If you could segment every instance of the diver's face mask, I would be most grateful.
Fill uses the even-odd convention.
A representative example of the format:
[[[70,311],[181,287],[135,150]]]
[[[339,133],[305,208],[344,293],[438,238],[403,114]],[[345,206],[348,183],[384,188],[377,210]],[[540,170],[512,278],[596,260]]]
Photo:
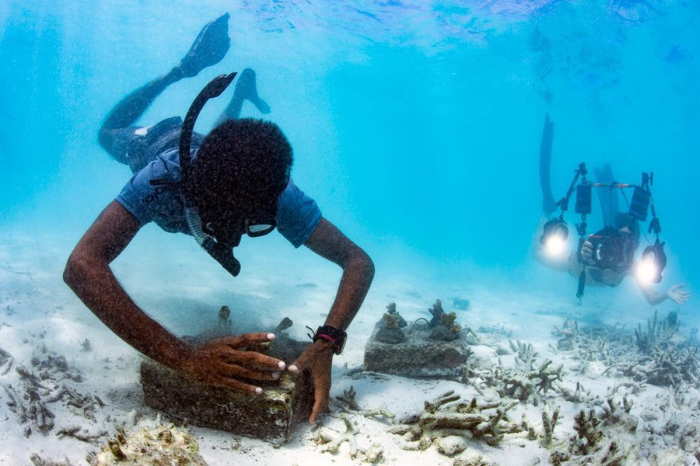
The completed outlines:
[[[238,237],[240,239],[244,234],[252,238],[264,236],[270,233],[275,229],[276,225],[267,223],[259,223],[255,220],[246,219],[237,221],[238,225],[237,227],[231,228],[229,224],[222,226],[219,221],[208,222],[204,225],[203,230],[213,236],[218,237],[223,236],[223,238]],[[215,232],[219,231],[230,232],[232,229],[236,232],[222,235]]]
[[[234,257],[233,248],[239,245],[243,234],[252,237],[261,237],[273,231],[276,225],[276,201],[262,209],[255,209],[249,214],[237,212],[235,208],[209,210],[204,208],[200,214],[192,201],[182,194],[186,221],[192,235],[203,248],[233,276],[237,276],[241,267],[240,262]],[[185,182],[191,169],[191,160],[190,155],[192,134],[197,117],[208,100],[221,95],[235,77],[236,73],[215,77],[199,94],[193,102],[188,111],[182,126],[179,143],[179,155],[182,174],[181,183]]]
[[[276,219],[275,217],[276,207],[268,212],[249,216],[243,216],[230,213],[225,213],[213,216],[209,221],[202,219],[202,231],[215,238],[219,242],[230,244],[234,247],[239,245],[242,236],[246,235],[252,238],[264,236],[272,232],[276,227]]]

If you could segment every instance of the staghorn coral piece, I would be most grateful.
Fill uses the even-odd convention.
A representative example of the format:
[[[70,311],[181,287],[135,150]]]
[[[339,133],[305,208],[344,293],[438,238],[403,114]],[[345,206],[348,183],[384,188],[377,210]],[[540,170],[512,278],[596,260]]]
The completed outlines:
[[[64,462],[57,462],[50,460],[41,458],[38,454],[33,454],[30,456],[30,460],[34,466],[73,466],[68,458],[64,458]]]
[[[453,451],[439,440],[452,436],[459,436],[466,441],[473,439],[481,440],[491,446],[498,445],[503,439],[505,435],[522,431],[521,426],[508,420],[507,412],[517,405],[517,401],[507,402],[499,400],[479,404],[475,398],[470,402],[459,402],[461,397],[452,391],[441,395],[431,402],[426,401],[424,411],[420,415],[404,420],[402,424],[392,427],[388,432],[403,436],[400,447],[406,450],[424,450],[433,445],[440,446],[439,451]]]
[[[570,439],[568,445],[562,442],[550,456],[550,463],[556,466],[562,465],[573,466],[595,465],[606,466],[620,466],[628,464],[642,464],[640,453],[645,443],[636,434],[636,418],[625,411],[629,411],[632,407],[631,403],[624,401],[621,406],[608,399],[608,404],[601,416],[597,416],[592,409],[587,414],[583,409],[575,418],[574,430],[578,433]],[[630,429],[633,424],[635,429]],[[650,464],[660,464],[654,462]]]
[[[567,352],[573,360],[579,361],[578,367],[572,367],[571,370],[585,376],[592,367],[592,363],[599,361],[612,365],[620,364],[621,360],[627,359],[630,352],[630,345],[633,344],[631,336],[621,333],[624,327],[612,326],[597,326],[587,327],[579,326],[576,321],[567,319],[561,328],[555,326],[552,335],[558,338],[557,348],[552,351],[556,352],[561,351]]]
[[[357,458],[360,452],[355,437],[357,433],[353,424],[347,416],[341,414],[340,418],[343,422],[345,426],[345,432],[338,432],[332,429],[323,426],[317,429],[311,440],[317,443],[324,446],[321,451],[334,454],[338,452],[342,443],[348,443],[350,456],[353,459]]]
[[[434,328],[441,324],[441,316],[446,313],[442,307],[441,299],[437,299],[435,303],[429,310],[429,311],[432,316],[432,318],[429,323],[429,328]]]
[[[360,408],[355,399],[356,395],[356,391],[352,385],[349,390],[344,390],[343,395],[336,397],[337,400],[343,403],[348,410],[355,411],[359,411]]]
[[[551,369],[550,368],[552,361],[548,359],[542,363],[538,369],[528,374],[528,378],[538,380],[535,384],[537,388],[538,393],[546,393],[550,390],[555,388],[555,384],[562,381],[563,373],[563,365],[558,366],[557,368]]]
[[[426,412],[430,413],[434,413],[438,411],[441,407],[449,403],[459,400],[462,396],[454,394],[454,391],[449,391],[444,393],[436,398],[431,402],[427,401],[424,402],[424,408]]]
[[[662,386],[676,386],[683,382],[688,382],[696,386],[700,386],[700,359],[697,346],[679,348],[673,347],[664,350],[656,346],[652,357],[646,356],[631,362],[618,364],[614,367],[622,368],[622,373],[636,381]]]
[[[51,431],[54,427],[54,414],[47,405],[61,401],[67,407],[75,414],[95,422],[95,411],[105,405],[98,397],[90,395],[83,395],[62,380],[81,381],[80,374],[68,366],[66,359],[49,352],[46,359],[42,361],[37,358],[35,366],[38,370],[32,370],[20,365],[15,369],[22,383],[22,388],[18,390],[11,385],[5,385],[4,388],[9,397],[8,405],[10,409],[16,416],[19,424],[24,426],[24,433],[27,437],[31,435],[33,427],[45,434]]]
[[[517,346],[510,340],[508,340],[511,349],[516,355],[515,361],[516,367],[522,370],[529,371],[533,370],[533,366],[535,359],[539,353],[535,351],[531,343],[525,344],[518,340],[516,340]]]
[[[520,362],[515,369],[504,367],[499,359],[497,364],[480,370],[467,366],[463,371],[463,379],[468,381],[483,395],[485,389],[484,385],[496,391],[500,397],[514,398],[525,403],[530,402],[537,406],[541,400],[543,395],[547,395],[551,391],[561,394],[563,389],[560,385],[563,379],[563,365],[552,367],[552,361],[547,359],[534,368],[536,360],[534,358],[537,354],[531,346],[518,342],[517,346],[511,341],[511,345],[515,351],[520,353]],[[570,390],[567,390],[568,395],[573,396]]]
[[[698,358],[698,347],[682,348],[681,349],[673,348],[663,351],[657,345],[654,349],[653,363],[651,367],[647,372],[648,383],[656,385],[676,385],[683,381],[689,382],[697,386],[700,385],[700,358]]]
[[[575,390],[573,391],[563,386],[559,385],[556,388],[557,392],[567,401],[574,403],[582,403],[590,405],[599,405],[603,403],[600,397],[592,395],[591,391],[585,389],[581,383],[577,381]]]
[[[377,409],[361,410],[357,413],[366,417],[379,417],[387,419],[394,419],[395,415],[389,410],[386,404],[384,404],[379,408]]]
[[[379,409],[362,410],[355,400],[356,394],[353,385],[348,390],[344,390],[343,395],[336,397],[337,400],[341,402],[343,411],[361,415],[367,417],[382,417],[387,419],[391,419],[395,418],[395,415],[389,411],[386,405],[382,405]]]
[[[541,444],[546,448],[549,448],[552,444],[554,431],[559,417],[559,409],[556,407],[550,418],[548,408],[546,405],[542,413],[543,435]]]
[[[601,440],[603,437],[603,432],[598,428],[600,421],[593,410],[590,410],[587,415],[584,410],[581,410],[579,414],[575,418],[575,422],[574,429],[577,433],[579,441],[573,445],[576,452],[584,455],[588,454]]]
[[[631,416],[630,413],[634,403],[625,396],[621,404],[615,403],[613,398],[609,398],[606,405],[602,406],[604,411],[600,418],[601,418],[603,427],[614,425],[619,425],[625,431],[631,433],[635,433],[638,425],[638,420],[635,416]]]
[[[68,437],[74,438],[81,441],[88,443],[94,443],[100,438],[109,434],[105,431],[101,431],[95,434],[91,434],[87,432],[81,432],[82,427],[78,426],[71,426],[64,428],[60,429],[56,434],[59,438]]]
[[[563,366],[553,369],[550,368],[552,361],[547,359],[536,370],[532,370],[527,373],[508,371],[503,371],[502,382],[501,396],[506,396],[514,398],[524,402],[532,401],[533,405],[538,405],[541,393],[546,394],[549,390],[558,388],[557,382],[561,382],[563,374]],[[532,365],[535,361],[529,361],[527,365]]]
[[[161,424],[154,427],[141,429],[135,432],[118,432],[115,438],[110,439],[100,452],[91,456],[89,460],[91,466],[106,466],[110,465],[129,466],[142,466],[158,464],[168,465],[173,464],[199,466],[206,466],[207,464],[199,454],[199,449],[196,440],[184,429],[172,425],[165,426]]]
[[[509,372],[502,380],[503,384],[500,392],[503,396],[517,399],[517,400],[525,402],[531,401],[536,407],[540,401],[540,397],[534,384],[525,374],[514,374]]]
[[[381,445],[374,444],[366,450],[364,450],[358,446],[356,438],[357,434],[355,427],[348,417],[341,413],[340,418],[345,426],[345,432],[339,432],[324,426],[319,427],[312,436],[311,440],[320,445],[323,445],[322,452],[334,454],[338,453],[343,443],[347,443],[349,448],[350,458],[372,464],[380,462],[384,456],[384,450]]]
[[[680,321],[675,312],[669,313],[663,321],[658,322],[658,311],[655,309],[653,320],[647,319],[647,332],[643,331],[640,323],[635,331],[635,340],[639,351],[644,354],[651,354],[656,346],[665,348],[670,344],[672,339],[678,332],[680,325]]]
[[[617,394],[621,389],[625,389],[625,392],[637,395],[646,389],[646,385],[643,381],[627,380],[623,380],[615,383],[615,384],[609,391],[609,396],[613,396]]]
[[[579,335],[578,321],[567,318],[561,328],[554,326],[554,330],[550,333],[554,336],[560,338],[565,338],[574,339]]]

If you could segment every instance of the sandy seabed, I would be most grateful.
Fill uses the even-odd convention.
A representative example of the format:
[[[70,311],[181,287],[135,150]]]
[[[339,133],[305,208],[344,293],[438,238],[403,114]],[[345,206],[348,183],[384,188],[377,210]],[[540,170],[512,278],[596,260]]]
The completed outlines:
[[[450,465],[454,464],[551,465],[554,451],[568,452],[568,464],[619,464],[700,465],[700,399],[697,355],[675,354],[662,361],[652,346],[644,354],[631,330],[653,316],[653,307],[644,308],[634,320],[627,319],[611,305],[591,300],[602,311],[594,315],[570,302],[525,289],[494,284],[419,280],[390,274],[379,265],[376,282],[352,326],[346,352],[334,360],[332,397],[336,397],[353,387],[358,405],[365,411],[384,406],[395,415],[394,420],[351,412],[344,414],[355,426],[354,440],[359,450],[381,449],[382,464]],[[138,369],[142,356],[115,336],[88,311],[61,280],[62,268],[74,243],[62,236],[9,233],[0,244],[0,460],[0,465],[31,465],[30,455],[60,464],[86,464],[86,455],[97,451],[123,425],[132,430],[154,425],[158,413],[143,405]],[[264,258],[243,250],[243,276],[233,281],[184,236],[164,245],[154,231],[147,231],[113,264],[114,272],[139,305],[178,335],[215,325],[219,306],[230,306],[235,328],[273,327],[284,315],[296,321],[291,334],[302,339],[306,327],[321,324],[335,294],[340,271],[309,254],[299,254],[273,239]],[[409,321],[425,316],[436,298],[442,298],[446,311],[455,311],[462,326],[475,330],[479,339],[467,364],[466,381],[413,379],[360,371],[365,343],[389,302],[396,302],[400,313]],[[506,415],[523,431],[509,433],[494,447],[477,437],[465,443],[468,449],[450,458],[437,450],[441,437],[453,432],[422,433],[425,450],[409,451],[422,438],[390,433],[399,421],[423,412],[424,404],[450,390],[466,401],[518,401]],[[211,465],[314,465],[362,463],[362,452],[352,459],[347,442],[332,454],[314,440],[319,434],[309,426],[301,426],[290,443],[278,449],[264,442],[189,425],[188,430],[198,442],[201,456]],[[670,336],[655,329],[659,350],[689,351],[698,339],[681,313],[681,327]],[[575,418],[582,409],[593,409],[602,438],[596,447],[578,439]],[[324,419],[324,429],[344,433],[343,404],[334,399],[331,414]],[[548,359],[552,370],[561,367],[561,377],[543,390],[540,379],[527,375],[538,371]],[[547,440],[542,413],[546,404],[548,412],[559,411],[551,442]],[[519,392],[507,379],[527,378],[535,391],[529,394],[526,382]],[[471,300],[469,310],[456,310],[452,305],[453,296]],[[659,307],[659,323],[674,306]],[[666,374],[663,363],[677,366]],[[618,410],[613,414],[608,399]]]

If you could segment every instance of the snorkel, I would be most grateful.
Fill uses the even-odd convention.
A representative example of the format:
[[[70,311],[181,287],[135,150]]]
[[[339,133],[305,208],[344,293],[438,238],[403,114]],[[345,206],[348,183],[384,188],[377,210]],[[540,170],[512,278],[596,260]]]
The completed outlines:
[[[179,142],[179,158],[181,169],[181,183],[185,184],[190,176],[191,165],[191,141],[196,120],[207,101],[222,94],[234,79],[237,73],[217,76],[205,86],[192,103],[187,113],[182,126]],[[240,272],[242,264],[234,257],[233,247],[237,246],[240,240],[240,235],[227,243],[221,242],[203,231],[201,219],[192,201],[185,195],[181,194],[183,202],[185,219],[192,235],[201,247],[235,278]]]

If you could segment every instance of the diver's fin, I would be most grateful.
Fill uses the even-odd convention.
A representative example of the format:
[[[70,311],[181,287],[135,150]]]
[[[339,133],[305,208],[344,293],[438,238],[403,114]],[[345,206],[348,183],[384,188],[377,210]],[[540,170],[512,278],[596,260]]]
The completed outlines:
[[[551,191],[551,158],[552,144],[554,129],[554,125],[547,112],[545,119],[540,148],[539,171],[543,202],[542,206],[544,214],[548,216],[556,210],[556,204]]]
[[[614,221],[615,215],[619,210],[618,201],[618,191],[615,187],[613,189],[601,187],[596,189],[604,219],[605,225],[608,226],[613,225]],[[605,163],[602,169],[595,168],[594,172],[597,183],[610,184],[616,183],[611,167],[609,163]]]
[[[238,98],[247,100],[254,104],[261,113],[266,114],[270,113],[270,108],[268,104],[258,96],[256,82],[256,75],[255,71],[249,68],[247,68],[242,71],[238,77],[234,93],[234,99]]]
[[[228,24],[229,14],[226,13],[215,20],[205,25],[200,32],[188,52],[179,64],[183,77],[191,77],[195,76],[206,67],[214,65],[218,63],[223,59],[230,47],[230,39],[228,33]]]

